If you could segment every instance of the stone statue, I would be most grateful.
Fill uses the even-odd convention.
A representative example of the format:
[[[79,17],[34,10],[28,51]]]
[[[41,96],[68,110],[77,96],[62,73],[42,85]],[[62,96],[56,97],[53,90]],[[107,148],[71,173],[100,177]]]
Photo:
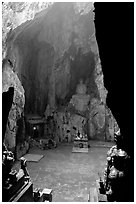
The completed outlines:
[[[72,96],[72,98],[70,102],[74,106],[77,111],[79,111],[83,112],[87,110],[87,107],[89,103],[90,97],[90,95],[87,95],[86,92],[87,91],[85,83],[84,85],[82,80],[80,80],[80,82],[77,86],[76,92],[77,94]]]

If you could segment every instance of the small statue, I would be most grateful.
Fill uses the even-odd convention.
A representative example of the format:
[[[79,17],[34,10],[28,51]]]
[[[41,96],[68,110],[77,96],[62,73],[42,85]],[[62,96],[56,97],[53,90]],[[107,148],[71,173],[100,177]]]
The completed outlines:
[[[114,140],[115,138],[116,145],[114,146],[108,151],[107,156],[107,166],[105,170],[103,185],[106,193],[108,202],[121,202],[125,201],[125,196],[126,188],[125,183],[126,179],[128,176],[128,163],[129,157],[125,151],[123,149],[123,139],[121,135],[119,129],[115,134]],[[101,189],[100,187],[100,191],[101,193]]]
[[[6,151],[3,151],[2,166],[3,175],[2,180],[3,186],[5,186],[5,184],[8,185],[7,181],[9,177],[9,172],[10,174],[13,164],[14,160],[14,156],[12,152],[7,150],[7,149],[2,148]]]
[[[21,168],[24,172],[24,175],[27,177],[29,177],[29,174],[27,168],[27,160],[23,157],[20,158],[21,164]]]

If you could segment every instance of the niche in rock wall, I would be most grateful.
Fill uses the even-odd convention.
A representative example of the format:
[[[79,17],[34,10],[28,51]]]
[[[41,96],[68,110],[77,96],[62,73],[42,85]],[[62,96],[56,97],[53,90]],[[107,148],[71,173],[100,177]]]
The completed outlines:
[[[80,48],[74,58],[70,58],[69,63],[69,72],[65,77],[65,73],[62,74],[62,77],[56,79],[56,105],[59,106],[68,105],[69,102],[72,97],[76,92],[77,85],[81,79],[82,79],[84,83],[85,83],[87,88],[87,92],[93,96],[97,97],[97,86],[95,82],[94,76],[95,64],[95,57],[94,53],[90,51],[86,53],[83,53],[82,49]]]

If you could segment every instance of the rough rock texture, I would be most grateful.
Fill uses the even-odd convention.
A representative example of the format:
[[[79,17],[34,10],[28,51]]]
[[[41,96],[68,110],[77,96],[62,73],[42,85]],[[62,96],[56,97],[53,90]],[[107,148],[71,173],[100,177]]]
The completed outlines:
[[[95,98],[93,98],[90,105],[90,116],[89,120],[90,126],[90,132],[91,130],[90,135],[93,140],[93,136],[97,134],[99,135],[99,133],[103,130],[105,130],[105,105],[101,103],[101,101]],[[103,139],[105,139],[104,137]]]
[[[68,3],[55,3],[47,10],[49,11],[44,10],[36,15],[34,19],[19,26],[10,33],[7,39],[7,56],[14,64],[14,70],[17,74],[24,88],[26,100],[25,105],[25,114],[38,114],[42,116],[48,112],[52,113],[55,109],[59,110],[62,106],[67,106],[75,93],[77,85],[81,79],[87,88],[87,93],[90,97],[88,131],[91,139],[97,135],[98,135],[98,139],[102,135],[106,128],[105,123],[108,119],[105,120],[105,108],[107,91],[104,87],[103,80],[103,76],[97,43],[95,36],[94,16],[93,9],[93,3]],[[97,102],[93,106],[93,101]]]
[[[106,118],[105,116],[106,125],[105,129],[106,133],[106,139],[109,141],[113,141],[114,139],[114,132],[116,132],[121,129],[119,127],[117,123],[117,122],[114,117],[110,109],[109,109],[106,105],[105,110]]]
[[[90,48],[91,41],[90,39],[94,32],[93,14],[92,9],[85,14],[81,15],[76,4],[70,3],[55,3],[49,10],[47,13],[42,12],[32,21],[28,22],[21,27],[14,30],[14,31],[9,37],[9,43],[8,56],[11,58],[17,58],[15,68],[25,90],[26,98],[26,102],[25,109],[27,113],[39,113],[41,116],[45,110],[47,103],[50,103],[53,107],[56,100],[56,105],[62,105],[68,103],[72,96],[75,92],[76,86],[80,78],[86,83],[92,92],[97,92],[93,89],[97,89],[96,85],[93,79],[93,73],[95,66],[94,54]]]
[[[17,27],[23,23],[32,19],[33,19],[36,14],[37,13],[44,9],[48,7],[51,3],[47,2],[2,2],[2,58],[5,58],[7,49],[6,48],[7,46],[6,41],[9,34]]]
[[[9,114],[7,123],[7,127],[5,135],[5,143],[7,147],[8,148],[14,150],[14,149],[18,142],[24,138],[25,134],[24,121],[22,113],[23,113],[25,101],[24,90],[18,77],[13,71],[10,66],[6,65],[2,73],[2,92],[7,92],[10,87],[12,87],[14,88],[14,92],[13,101]],[[20,124],[21,122],[21,126]]]

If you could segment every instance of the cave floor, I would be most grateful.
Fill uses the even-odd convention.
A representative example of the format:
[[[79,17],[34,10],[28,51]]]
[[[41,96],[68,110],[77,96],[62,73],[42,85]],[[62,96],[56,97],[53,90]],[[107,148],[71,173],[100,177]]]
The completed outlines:
[[[96,181],[98,178],[98,171],[103,177],[103,174],[106,162],[106,155],[108,150],[114,143],[98,142],[94,142],[93,140],[90,144],[89,153],[72,153],[73,144],[60,144],[56,149],[43,150],[36,148],[29,149],[29,153],[42,154],[45,156],[38,162],[27,162],[28,170],[34,186],[34,188],[49,188],[53,189],[53,194],[52,202],[88,202],[88,195],[90,187],[96,186]]]

